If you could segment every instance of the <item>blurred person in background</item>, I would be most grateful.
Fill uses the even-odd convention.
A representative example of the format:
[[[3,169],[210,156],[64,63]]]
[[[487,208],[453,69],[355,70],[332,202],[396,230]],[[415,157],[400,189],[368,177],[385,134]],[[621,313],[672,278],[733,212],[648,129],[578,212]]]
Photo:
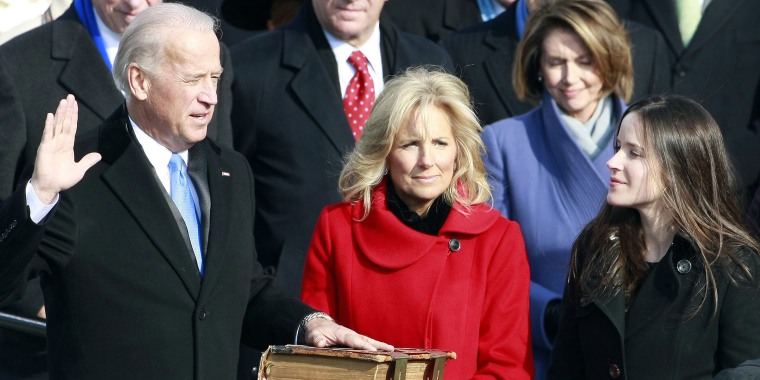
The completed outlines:
[[[668,86],[669,92],[689,97],[697,101],[708,110],[720,126],[729,154],[740,178],[736,191],[748,202],[760,182],[760,69],[760,1],[752,0],[608,0],[621,17],[639,22],[660,32],[666,43],[665,52],[672,78]]]
[[[567,1],[565,0],[518,0],[493,20],[473,26],[452,35],[443,41],[443,45],[452,57],[457,71],[463,80],[470,86],[478,117],[484,125],[528,112],[535,107],[535,103],[518,97],[513,87],[512,67],[515,59],[517,47],[524,34],[528,18],[531,14],[552,1]],[[637,99],[650,94],[658,94],[669,89],[670,73],[664,40],[655,30],[635,22],[623,20],[630,42],[633,61],[634,82],[632,99]],[[593,6],[604,9],[610,7],[602,1],[592,1]]]
[[[16,36],[41,25],[48,23],[59,17],[71,5],[71,0],[7,0],[0,2],[0,44],[4,43]]]

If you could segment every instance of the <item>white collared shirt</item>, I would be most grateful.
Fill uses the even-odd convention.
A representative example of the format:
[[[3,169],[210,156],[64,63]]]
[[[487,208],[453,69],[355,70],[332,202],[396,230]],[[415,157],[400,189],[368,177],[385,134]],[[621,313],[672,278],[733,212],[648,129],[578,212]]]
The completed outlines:
[[[168,166],[173,153],[139,128],[130,116],[129,120],[137,141],[142,148],[146,156],[153,167],[161,183],[169,195],[170,193],[170,174]],[[178,153],[183,159],[187,166],[188,161],[188,150]]]
[[[354,67],[347,61],[353,51],[360,50],[367,58],[369,62],[369,71],[374,83],[376,98],[380,94],[384,87],[380,32],[379,21],[376,25],[372,34],[365,44],[359,47],[355,47],[344,41],[338,39],[323,29],[323,31],[332,50],[338,66],[338,70],[341,93],[341,98],[345,96],[345,92],[350,81],[356,71]]]
[[[174,152],[165,147],[138,127],[130,116],[129,120],[137,141],[142,148],[146,156],[153,167],[157,176],[166,192],[171,196],[171,192],[169,163]],[[191,186],[191,191],[197,215],[201,215],[201,211],[199,205],[199,199],[196,191],[195,186]],[[187,168],[189,161],[189,155],[188,150],[176,153],[181,156]]]
[[[119,44],[121,39],[121,35],[109,29],[99,16],[97,11],[94,8],[93,11],[98,29],[102,38],[103,43],[107,54],[112,66],[113,66],[114,60],[118,50]]]

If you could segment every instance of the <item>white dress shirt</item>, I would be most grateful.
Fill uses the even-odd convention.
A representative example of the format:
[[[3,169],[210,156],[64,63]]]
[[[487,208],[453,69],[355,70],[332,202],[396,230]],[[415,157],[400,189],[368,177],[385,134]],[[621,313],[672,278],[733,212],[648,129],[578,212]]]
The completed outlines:
[[[323,29],[323,31],[334,54],[338,66],[338,70],[341,93],[341,98],[344,97],[348,85],[356,70],[348,61],[349,56],[356,50],[361,51],[367,58],[369,62],[368,69],[373,81],[375,90],[376,99],[384,88],[380,32],[379,21],[376,25],[372,34],[365,44],[359,47],[355,47],[344,41],[338,39]]]

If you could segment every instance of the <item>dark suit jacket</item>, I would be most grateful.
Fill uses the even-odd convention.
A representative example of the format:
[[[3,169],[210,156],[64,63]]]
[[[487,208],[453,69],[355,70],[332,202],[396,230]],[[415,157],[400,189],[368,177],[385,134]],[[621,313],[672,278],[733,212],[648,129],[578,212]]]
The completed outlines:
[[[740,281],[738,286],[731,285],[724,273],[717,269],[718,304],[713,303],[710,292],[706,303],[696,316],[686,318],[703,297],[697,291],[697,280],[704,274],[697,261],[698,250],[687,239],[676,237],[671,248],[640,286],[633,302],[626,311],[623,293],[604,301],[594,302],[584,294],[579,294],[572,284],[566,287],[559,330],[555,344],[548,379],[611,379],[616,371],[621,379],[711,379],[719,370],[735,367],[746,360],[760,357],[760,291],[757,277],[760,267],[757,256],[746,252],[741,255],[754,277],[756,282]],[[689,271],[684,270],[684,260],[692,264]]]
[[[299,295],[304,262],[312,233],[322,207],[341,201],[337,188],[337,178],[342,167],[342,158],[353,148],[354,142],[343,108],[335,58],[313,12],[311,3],[307,3],[294,21],[281,29],[252,38],[232,48],[233,65],[237,76],[233,85],[234,104],[232,114],[235,148],[246,156],[255,172],[257,210],[255,228],[260,261],[266,267],[277,268],[277,281],[293,295]],[[403,33],[383,19],[380,23],[384,72],[387,78],[409,67],[424,64],[435,64],[450,67],[448,55],[440,48],[424,38]]]
[[[26,33],[0,46],[0,147],[0,202],[8,197],[13,191],[25,166],[33,162],[40,141],[46,114],[55,111],[59,101],[70,93],[76,97],[79,107],[79,134],[98,126],[125,100],[116,87],[114,81],[97,48],[79,19],[72,5],[60,18]],[[228,50],[222,45],[222,63],[225,71],[218,86],[219,100],[209,131],[209,136],[223,146],[232,147],[230,122],[232,69]]]
[[[0,215],[0,287],[0,301],[6,302],[19,297],[29,275],[41,274],[48,318],[49,361],[51,378],[123,379],[235,379],[241,333],[244,342],[260,348],[269,342],[283,344],[292,340],[297,324],[312,309],[276,291],[256,260],[253,232],[253,176],[245,159],[236,152],[216,146],[209,138],[191,148],[189,171],[198,192],[202,209],[205,253],[205,274],[200,277],[187,240],[176,224],[178,214],[139,144],[133,139],[125,111],[119,110],[80,144],[81,152],[96,150],[104,157],[76,186],[62,193],[54,212],[39,226],[29,219],[23,188],[18,189],[3,205]]]
[[[490,124],[499,120],[525,113],[537,105],[524,101],[519,101],[512,87],[512,68],[517,47],[520,40],[516,27],[516,6],[512,5],[504,12],[492,20],[477,25],[454,34],[442,43],[452,57],[455,65],[462,78],[470,87],[478,116],[483,124]],[[649,94],[656,94],[667,90],[670,77],[663,39],[655,31],[636,23],[626,23],[633,50],[634,86],[633,100]]]
[[[451,34],[466,27],[482,22],[481,14],[476,0],[404,0],[402,1],[389,1],[384,5],[383,12],[403,31],[423,36],[435,42],[439,42]]]
[[[274,0],[218,0],[220,13],[224,21],[235,27],[247,30],[266,30],[271,11],[271,6]]]
[[[77,15],[73,5],[55,21],[32,30],[0,46],[0,148],[0,202],[9,197],[21,178],[24,167],[33,163],[42,134],[46,113],[55,111],[59,101],[70,93],[76,97],[79,105],[79,135],[101,124],[124,100],[98,50]],[[208,132],[219,144],[228,147],[232,146],[232,135],[230,122],[232,69],[228,50],[223,44],[221,60],[225,71],[218,85],[219,102]],[[32,287],[24,299],[9,307],[8,311],[33,318],[42,305],[42,297],[39,288]],[[6,345],[8,332],[0,340],[0,346]],[[13,351],[21,352],[19,346],[14,343]],[[0,359],[0,366],[4,365],[4,359]]]
[[[688,47],[684,47],[679,32],[674,2],[657,0],[609,0],[611,4],[622,17],[640,22],[659,31],[666,41],[666,51],[673,77],[670,86],[673,93],[687,96],[701,103],[717,121],[723,133],[726,144],[741,178],[746,186],[756,185],[760,175],[760,44],[760,2],[753,0],[712,0],[706,9],[698,27]]]

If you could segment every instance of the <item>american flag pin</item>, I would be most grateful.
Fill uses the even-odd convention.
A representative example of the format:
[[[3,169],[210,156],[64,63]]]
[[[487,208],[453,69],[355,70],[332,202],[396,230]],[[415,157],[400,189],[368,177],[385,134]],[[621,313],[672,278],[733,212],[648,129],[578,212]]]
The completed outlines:
[[[229,177],[232,175],[229,172],[223,171],[222,170],[221,175],[224,177]]]

